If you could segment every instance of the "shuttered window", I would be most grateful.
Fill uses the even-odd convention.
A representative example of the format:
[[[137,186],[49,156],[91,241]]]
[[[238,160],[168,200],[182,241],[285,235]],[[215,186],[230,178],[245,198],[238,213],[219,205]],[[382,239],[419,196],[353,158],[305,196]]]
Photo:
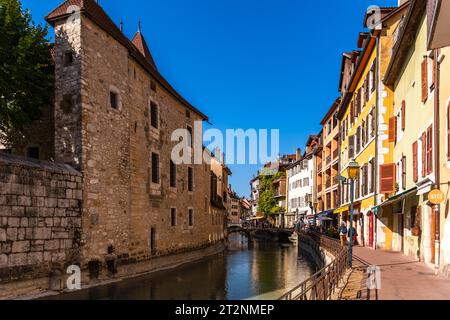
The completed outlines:
[[[430,126],[427,130],[427,149],[426,154],[427,154],[426,158],[427,164],[426,166],[427,170],[426,169],[427,174],[431,174],[433,170],[433,133],[432,126]]]
[[[375,90],[376,86],[376,64],[377,60],[375,59],[372,65],[371,71],[373,76],[372,75],[372,79],[371,92],[373,92]]]
[[[421,155],[422,165],[422,177],[425,177],[426,173],[426,153],[427,149],[426,147],[427,143],[426,138],[426,134],[425,131],[422,135],[421,139],[422,151],[421,149],[422,157]]]
[[[396,129],[397,122],[397,118],[394,116],[389,119],[389,142],[396,142],[396,137],[397,127]]]
[[[418,143],[417,141],[413,143],[413,180],[415,182],[419,181],[418,180]]]
[[[350,123],[352,124],[354,123],[355,115],[355,103],[354,99],[351,103],[350,110]]]
[[[402,101],[401,112],[401,130],[404,131],[406,126],[406,117],[405,119],[406,111],[406,104],[405,100]]]
[[[356,154],[358,154],[360,150],[361,140],[360,131],[361,133],[361,127],[359,127],[357,128],[356,137],[356,143],[355,150]]]
[[[422,93],[422,102],[426,102],[426,101],[428,98],[428,59],[429,58],[425,57],[422,63],[421,69]]]
[[[349,159],[352,159],[355,155],[355,151],[354,146],[355,148],[354,141],[355,140],[353,135],[352,135],[350,136],[349,137],[349,149],[348,147],[349,153]]]
[[[395,191],[395,183],[396,169],[396,165],[394,164],[386,164],[384,165],[380,165],[380,193],[384,194],[385,193],[391,193]]]
[[[402,157],[401,166],[402,171],[401,173],[401,177],[402,189],[405,190],[406,188],[406,157],[404,156]]]
[[[370,162],[371,173],[370,171],[371,179],[370,187],[369,192],[369,193],[373,193],[375,191],[376,187],[375,164],[375,159],[371,159]]]
[[[373,108],[370,113],[371,121],[371,137],[375,137],[376,123],[376,119]]]

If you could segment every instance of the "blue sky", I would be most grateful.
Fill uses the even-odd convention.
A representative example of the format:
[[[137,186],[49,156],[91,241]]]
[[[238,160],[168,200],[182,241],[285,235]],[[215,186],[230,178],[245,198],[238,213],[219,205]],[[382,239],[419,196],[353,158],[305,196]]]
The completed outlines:
[[[307,0],[175,0],[100,0],[100,4],[117,24],[122,17],[124,24],[124,32],[131,38],[136,31],[139,17],[142,22],[142,29],[159,70],[170,83],[190,102],[210,117],[211,127],[221,129],[280,129],[280,153],[294,153],[297,147],[303,148],[309,135],[319,132],[321,120],[336,97],[340,70],[341,52],[355,50],[358,32],[362,31],[364,14],[369,5],[396,6],[397,0],[329,0],[320,2]],[[248,165],[230,165],[232,172],[231,182],[237,193],[247,197],[250,193],[249,181],[260,166]],[[22,0],[23,7],[30,9],[36,22],[42,23],[45,16],[63,0]]]

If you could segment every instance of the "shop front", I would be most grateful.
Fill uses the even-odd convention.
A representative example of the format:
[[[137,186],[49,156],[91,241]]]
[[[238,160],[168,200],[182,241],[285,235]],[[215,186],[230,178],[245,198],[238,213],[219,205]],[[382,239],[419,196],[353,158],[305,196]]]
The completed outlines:
[[[377,219],[376,242],[377,248],[389,251],[403,252],[405,254],[419,259],[420,255],[420,241],[419,237],[420,231],[420,209],[419,202],[420,198],[417,194],[417,188],[413,188],[386,200],[383,204],[374,209]]]

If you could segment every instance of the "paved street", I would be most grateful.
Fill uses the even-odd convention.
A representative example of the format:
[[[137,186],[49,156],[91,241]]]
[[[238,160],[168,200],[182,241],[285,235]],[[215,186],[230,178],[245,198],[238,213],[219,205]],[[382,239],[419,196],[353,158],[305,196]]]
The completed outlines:
[[[378,296],[378,300],[446,300],[450,299],[450,278],[434,275],[434,271],[424,263],[418,262],[400,253],[383,251],[379,250],[376,251],[369,248],[357,247],[354,250],[354,255],[370,265],[378,265],[381,269],[381,289]],[[362,264],[359,262],[355,261],[355,267]]]

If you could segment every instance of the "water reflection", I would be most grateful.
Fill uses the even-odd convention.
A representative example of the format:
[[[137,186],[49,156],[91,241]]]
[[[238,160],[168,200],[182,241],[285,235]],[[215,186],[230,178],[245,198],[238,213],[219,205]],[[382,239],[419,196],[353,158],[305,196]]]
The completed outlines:
[[[131,279],[112,284],[96,287],[54,297],[51,299],[90,299],[94,300],[109,299],[154,300],[237,300],[253,298],[265,294],[265,298],[274,299],[281,295],[276,290],[291,288],[310,276],[314,270],[309,262],[298,256],[296,247],[292,245],[282,245],[277,243],[267,242],[248,241],[244,235],[234,234],[230,236],[229,250],[225,253],[173,270]]]

